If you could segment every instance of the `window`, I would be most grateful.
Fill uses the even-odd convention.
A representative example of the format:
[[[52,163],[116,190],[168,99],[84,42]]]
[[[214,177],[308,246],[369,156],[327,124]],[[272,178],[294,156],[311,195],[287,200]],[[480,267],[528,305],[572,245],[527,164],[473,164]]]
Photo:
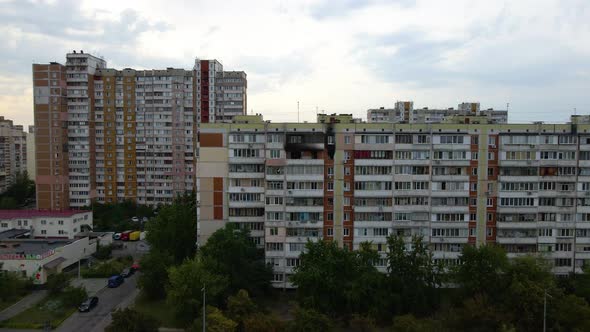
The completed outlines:
[[[333,191],[334,189],[334,183],[332,182],[327,182],[327,190],[329,191]]]
[[[44,235],[48,232],[45,230],[41,230],[41,234]]]
[[[281,151],[278,149],[271,149],[270,152],[270,158],[273,159],[279,159],[281,156]]]
[[[330,145],[334,145],[334,136],[327,136],[328,144]]]
[[[345,182],[343,183],[344,185],[344,191],[350,191],[351,188],[350,183],[351,182]]]
[[[345,151],[344,154],[344,160],[345,162],[350,160],[351,158],[351,153],[349,151]]]
[[[343,231],[344,236],[346,237],[350,236],[349,230],[348,228],[344,228]]]
[[[343,197],[343,205],[345,206],[349,206],[351,205],[350,198],[351,197]]]
[[[327,236],[333,236],[333,228],[327,228]]]
[[[344,143],[347,144],[351,144],[351,137],[350,135],[346,135],[345,137],[344,135]]]
[[[64,225],[64,221],[63,220],[59,220],[58,223],[58,225]]]
[[[345,167],[344,170],[345,175],[350,175],[351,173],[351,168],[349,167]]]
[[[344,221],[350,221],[350,213],[345,212],[344,215]]]
[[[333,176],[334,174],[334,168],[332,167],[328,167],[327,172],[328,176]]]
[[[330,212],[328,213],[327,214],[327,221],[332,221],[333,219],[333,214],[334,213]]]

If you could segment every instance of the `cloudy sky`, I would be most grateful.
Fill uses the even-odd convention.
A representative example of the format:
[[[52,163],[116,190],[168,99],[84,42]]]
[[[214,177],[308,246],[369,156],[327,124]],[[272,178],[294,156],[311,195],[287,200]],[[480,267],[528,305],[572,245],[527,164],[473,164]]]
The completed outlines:
[[[317,109],[329,112],[350,113],[365,117],[367,108],[393,105],[396,100],[413,100],[416,107],[452,107],[463,101],[480,101],[483,108],[505,109],[508,102],[511,122],[528,122],[538,120],[564,122],[577,109],[578,114],[590,114],[590,0],[449,1],[391,0],[194,1],[184,0],[148,1],[118,0],[84,1],[78,0],[50,1],[0,0],[0,114],[26,125],[33,124],[31,64],[53,61],[65,62],[65,53],[75,49],[105,57],[109,67],[159,68],[172,67],[192,69],[195,57],[220,60],[226,70],[245,70],[248,75],[248,110],[275,121],[297,121],[297,101],[300,101],[301,120],[313,121]]]

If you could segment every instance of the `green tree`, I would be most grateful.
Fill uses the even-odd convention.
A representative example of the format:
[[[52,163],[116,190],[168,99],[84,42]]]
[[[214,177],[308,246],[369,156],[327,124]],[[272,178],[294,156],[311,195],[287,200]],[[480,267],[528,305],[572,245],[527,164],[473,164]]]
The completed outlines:
[[[273,314],[264,313],[260,312],[256,312],[248,316],[244,319],[243,324],[244,331],[249,332],[274,332],[285,331],[286,324]]]
[[[550,298],[550,316],[547,323],[554,326],[553,331],[590,331],[590,307],[585,299],[571,294],[570,295],[564,296],[554,301]]]
[[[65,306],[72,307],[76,307],[82,303],[87,297],[87,293],[84,287],[77,287],[69,286],[64,289],[63,290],[61,295],[62,301]]]
[[[238,324],[234,321],[224,315],[222,311],[215,307],[207,305],[206,312],[206,330],[209,332],[227,332],[236,331]],[[202,331],[202,317],[195,320],[191,326],[190,325],[189,331],[200,332]]]
[[[179,266],[169,268],[169,285],[167,289],[167,302],[173,307],[178,319],[183,322],[188,323],[192,321],[194,316],[201,312],[202,301],[202,289],[206,286],[206,295],[207,303],[216,304],[221,304],[221,296],[228,284],[227,277],[214,274],[214,272],[205,267],[200,259],[196,258],[187,260]]]
[[[354,313],[375,314],[379,306],[383,306],[385,297],[381,290],[384,283],[384,276],[374,267],[374,263],[379,257],[376,251],[372,250],[369,243],[362,243],[358,251],[350,251],[345,248],[340,248],[336,242],[318,241],[320,242],[307,242],[306,251],[300,256],[301,264],[295,269],[295,273],[290,280],[298,287],[297,294],[301,305],[306,308],[311,308],[331,316],[348,315]]]
[[[196,214],[195,203],[190,203],[188,196],[192,197],[192,195],[186,195],[176,199],[172,205],[161,208],[157,216],[148,222],[146,240],[150,245],[152,251],[157,251],[169,253],[173,258],[175,264],[180,264],[187,258],[195,256],[196,246],[197,223]]]
[[[351,252],[343,248],[339,248],[337,242],[320,241],[316,242],[308,242],[306,245],[306,251],[300,255],[300,265],[295,268],[295,272],[290,279],[297,287],[297,297],[302,307],[316,310],[334,316],[341,314],[345,314],[348,310],[348,306],[347,295],[351,288],[352,283],[356,277],[354,256]]]
[[[69,283],[70,277],[67,275],[63,273],[59,273],[48,276],[46,284],[47,289],[48,289],[51,294],[56,294],[61,292],[65,287],[69,285]]]
[[[376,327],[375,322],[375,321],[372,317],[358,314],[353,314],[351,319],[349,320],[349,324],[351,328],[355,331],[362,332],[369,332],[374,331]]]
[[[325,315],[319,312],[312,309],[296,308],[294,316],[296,317],[289,323],[287,331],[292,332],[299,332],[322,331],[332,331],[334,327],[331,320]]]
[[[430,313],[434,307],[438,304],[438,288],[442,282],[441,273],[441,267],[433,263],[432,255],[426,247],[421,237],[413,236],[409,247],[407,247],[402,236],[394,235],[390,235],[387,239],[388,252],[387,253],[388,267],[387,282],[390,293],[391,291],[389,308],[394,312],[401,313],[412,313],[423,314]]]
[[[2,262],[0,264],[0,282],[0,302],[9,301],[13,300],[26,293],[32,288],[33,284],[32,279],[23,279],[16,272],[2,271]]]
[[[510,325],[511,317],[495,304],[490,302],[486,294],[477,294],[472,298],[468,298],[464,300],[461,306],[451,308],[442,314],[443,323],[450,331],[461,330],[487,332],[500,331],[503,326]]]
[[[112,323],[104,329],[107,332],[158,332],[159,322],[153,318],[130,308],[125,309],[118,309],[112,313]]]
[[[551,271],[549,266],[544,258],[536,256],[526,256],[513,259],[508,266],[506,273],[506,277],[508,280],[508,286],[506,289],[506,294],[502,299],[503,310],[507,313],[511,313],[514,325],[518,331],[538,331],[542,329],[542,320],[538,318],[543,316],[543,305],[545,292],[557,298],[561,297],[561,290],[557,289],[554,276]]]
[[[235,224],[228,224],[223,228],[218,230],[212,234],[205,245],[200,248],[200,256],[207,268],[213,273],[227,277],[229,283],[226,295],[234,294],[241,289],[247,290],[252,296],[256,296],[265,293],[269,290],[272,271],[270,267],[265,264],[264,257],[264,252],[256,247],[255,243],[250,239],[248,230],[239,229]]]
[[[25,171],[23,172],[19,172],[16,174],[14,183],[8,187],[6,191],[0,196],[0,209],[12,209],[23,206],[27,204],[35,199],[35,183],[29,179],[28,173]]]
[[[441,331],[440,326],[436,325],[434,321],[428,318],[424,319],[417,319],[414,315],[410,314],[402,315],[394,317],[392,328],[391,331],[396,332],[426,332]]]
[[[257,312],[257,307],[255,303],[251,300],[247,291],[242,289],[236,294],[229,297],[227,303],[227,313],[228,317],[235,321],[240,325],[243,325],[244,320],[251,315]]]
[[[148,254],[144,255],[141,260],[142,272],[139,276],[138,282],[139,286],[147,297],[148,298],[154,300],[166,298],[166,287],[168,284],[168,268],[172,265],[173,261],[171,256],[164,252],[151,250]]]
[[[462,263],[455,271],[455,277],[456,281],[461,287],[467,297],[471,297],[478,294],[483,295],[489,298],[496,298],[502,295],[507,286],[506,282],[505,273],[509,265],[508,259],[504,250],[498,246],[490,245],[486,245],[478,247],[467,245],[463,249],[460,259]]]
[[[18,206],[17,202],[13,197],[5,196],[0,198],[0,209],[16,209]]]
[[[112,246],[110,245],[106,245],[106,246],[98,244],[97,250],[96,251],[93,255],[96,259],[103,260],[105,260],[111,258],[112,252]]]

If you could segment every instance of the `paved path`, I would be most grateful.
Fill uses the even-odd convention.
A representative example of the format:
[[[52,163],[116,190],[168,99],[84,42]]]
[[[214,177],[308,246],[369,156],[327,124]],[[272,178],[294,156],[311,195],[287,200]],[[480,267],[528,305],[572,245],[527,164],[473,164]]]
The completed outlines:
[[[35,290],[30,294],[26,296],[18,302],[0,312],[0,321],[6,320],[11,318],[15,316],[38,303],[40,301],[47,295],[47,290]]]
[[[126,281],[117,288],[105,288],[101,290],[96,294],[99,298],[99,302],[97,306],[89,312],[85,313],[76,312],[63,322],[57,330],[65,332],[75,332],[82,331],[86,332],[103,331],[105,327],[109,325],[111,321],[111,312],[120,307],[125,307],[131,304],[139,293],[137,287],[137,273],[131,277],[124,280]]]
[[[72,286],[85,288],[89,296],[94,296],[104,288],[107,286],[108,278],[83,278],[81,279],[73,278],[70,283]]]

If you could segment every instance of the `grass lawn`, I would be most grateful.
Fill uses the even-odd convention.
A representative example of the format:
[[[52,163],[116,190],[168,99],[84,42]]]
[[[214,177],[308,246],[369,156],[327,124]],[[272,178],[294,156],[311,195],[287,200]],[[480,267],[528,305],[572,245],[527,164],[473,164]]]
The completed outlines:
[[[7,308],[16,303],[30,293],[28,292],[25,294],[23,294],[12,299],[4,301],[2,300],[0,300],[0,311],[2,311]]]
[[[65,307],[61,304],[60,295],[54,296],[48,295],[36,305],[8,320],[0,322],[0,327],[13,328],[40,329],[44,327],[46,322],[50,321],[52,327],[57,327],[77,309],[74,307]]]
[[[133,307],[137,311],[145,314],[158,320],[162,327],[177,328],[185,328],[175,318],[175,316],[171,306],[167,305],[165,300],[152,301],[147,299],[142,293],[137,298]]]

